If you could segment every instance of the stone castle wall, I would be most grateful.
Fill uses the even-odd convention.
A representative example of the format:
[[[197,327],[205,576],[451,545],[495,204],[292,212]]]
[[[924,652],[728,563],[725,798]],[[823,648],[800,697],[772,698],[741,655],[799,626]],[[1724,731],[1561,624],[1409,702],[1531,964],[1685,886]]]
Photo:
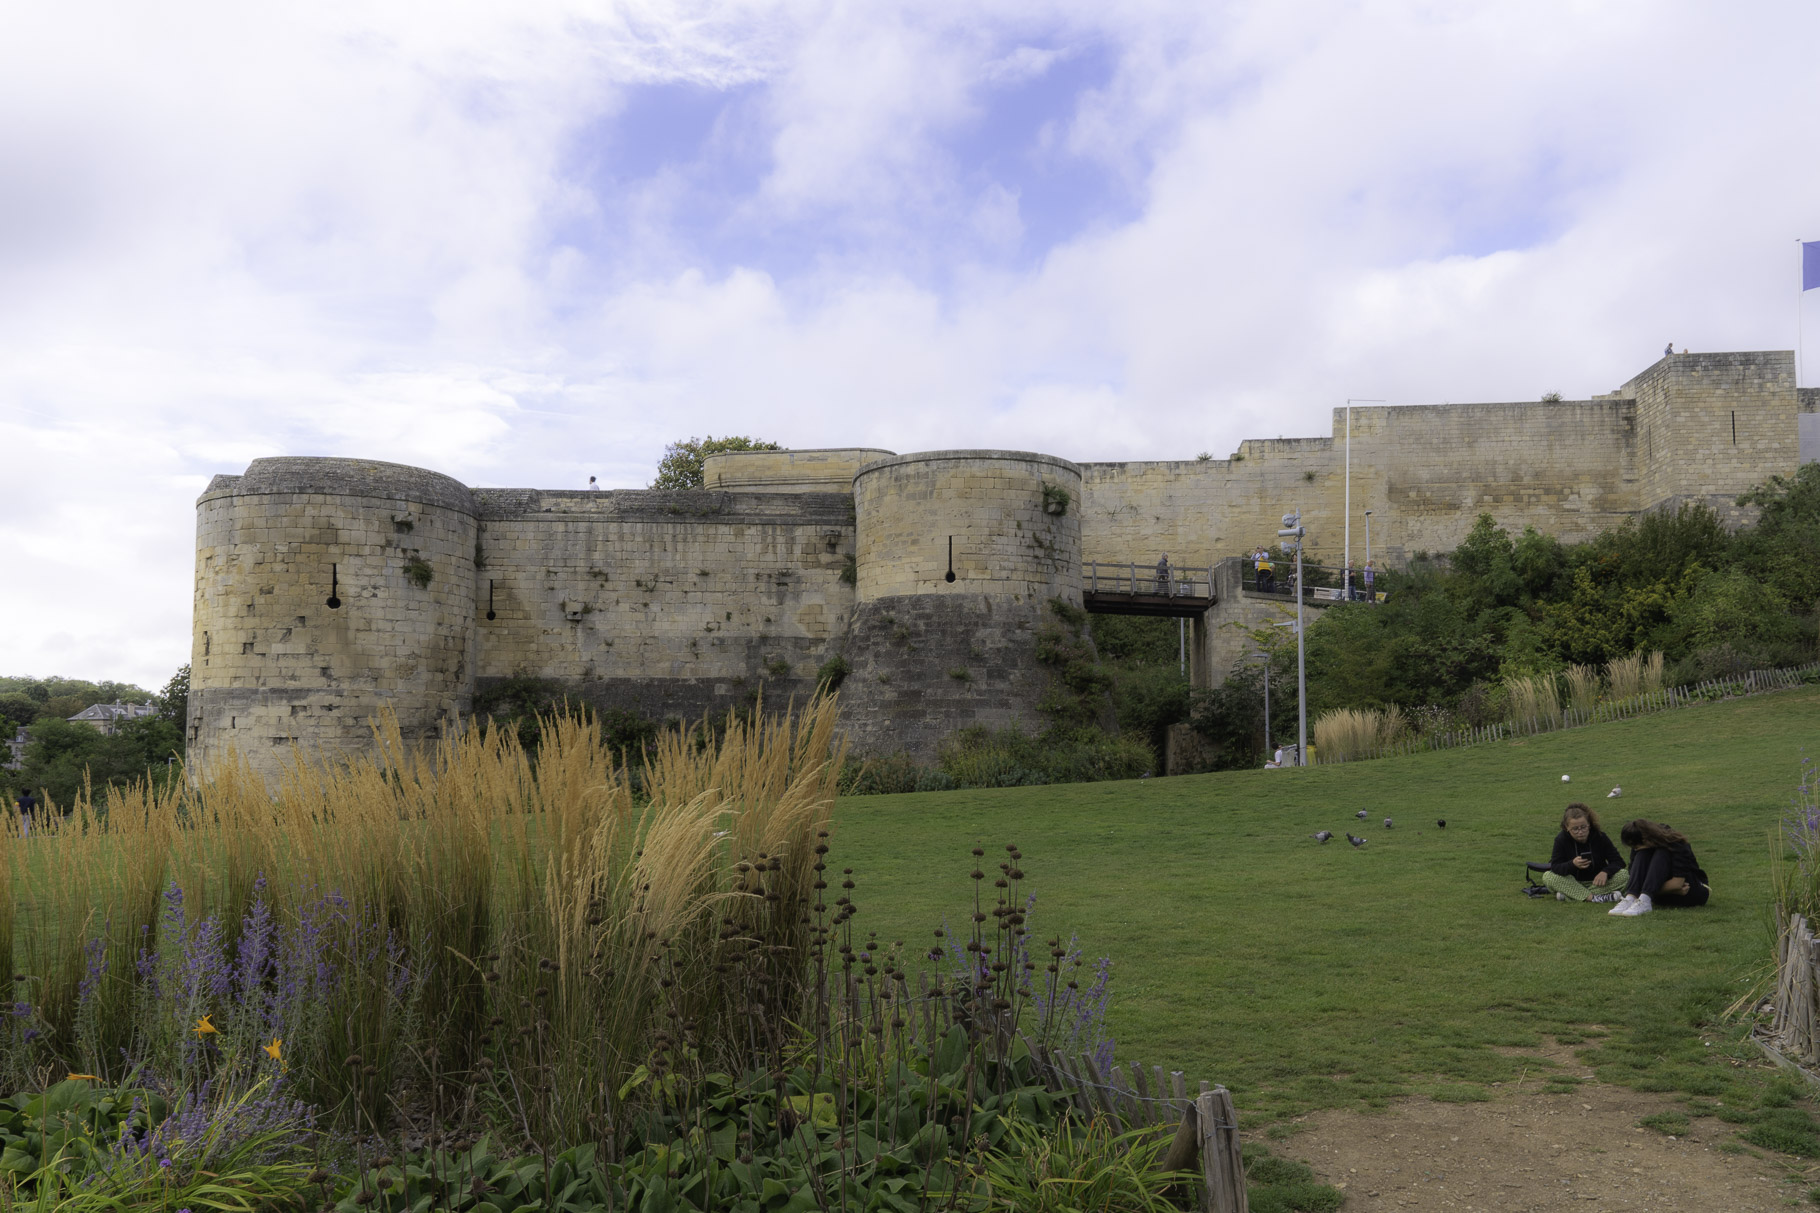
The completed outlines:
[[[842,716],[854,747],[861,753],[904,749],[927,756],[955,729],[977,725],[992,728],[1041,726],[1037,706],[1051,679],[1036,658],[1036,634],[1054,598],[1080,606],[1081,476],[1077,466],[1052,456],[1006,451],[942,451],[892,457],[865,465],[853,482],[857,538],[857,607],[841,653],[850,670],[842,687]]]
[[[1165,552],[1178,569],[1208,566],[1274,540],[1282,513],[1302,509],[1311,561],[1338,562],[1346,544],[1347,418],[1338,408],[1328,436],[1244,442],[1230,459],[1082,464],[1028,452],[942,451],[899,456],[866,448],[716,454],[703,463],[709,489],[694,492],[473,490],[435,472],[353,459],[264,459],[214,482],[199,501],[190,737],[197,772],[237,749],[269,775],[295,747],[360,750],[377,709],[390,705],[410,737],[432,737],[469,711],[473,696],[517,675],[553,680],[591,703],[683,718],[812,690],[824,662],[844,661],[843,718],[860,752],[905,749],[927,758],[942,737],[967,724],[1036,726],[1049,675],[1035,662],[1035,635],[1053,598],[1080,605],[1086,569],[1151,565]],[[1703,500],[1739,524],[1735,495],[1820,454],[1820,393],[1796,388],[1789,352],[1667,356],[1606,397],[1562,402],[1354,408],[1351,413],[1351,558],[1363,565],[1369,509],[1371,554],[1381,565],[1456,546],[1481,514],[1576,541],[1647,511]],[[1231,622],[1260,622],[1278,611],[1222,581],[1214,608],[1193,622],[1195,682],[1217,682],[1246,647]],[[340,608],[327,608],[332,567],[338,573]]]
[[[288,763],[298,742],[310,752],[356,753],[370,744],[370,722],[384,704],[395,712],[407,740],[429,738],[467,711],[474,667],[474,505],[467,488],[436,473],[368,460],[257,459],[242,477],[218,476],[200,499],[188,727],[191,764],[204,770],[234,749],[269,777]]]
[[[853,552],[852,500],[839,494],[620,491],[584,492],[476,490],[480,566],[476,583],[480,644],[476,669],[482,691],[515,674],[557,680],[592,702],[628,708],[646,715],[692,717],[749,703],[761,688],[774,700],[808,693],[832,640],[845,632],[855,593],[842,574]]]

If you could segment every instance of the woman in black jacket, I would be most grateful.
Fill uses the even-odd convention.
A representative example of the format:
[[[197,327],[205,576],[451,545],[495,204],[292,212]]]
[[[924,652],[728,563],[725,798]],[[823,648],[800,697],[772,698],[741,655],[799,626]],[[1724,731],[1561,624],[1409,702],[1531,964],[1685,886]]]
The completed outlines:
[[[1609,913],[1619,916],[1638,916],[1659,907],[1691,907],[1705,905],[1710,895],[1707,875],[1700,867],[1686,837],[1666,825],[1644,819],[1635,819],[1621,829],[1621,841],[1631,848],[1629,868],[1630,878],[1624,898]]]
[[[1567,806],[1552,851],[1549,870],[1543,874],[1542,883],[1564,901],[1617,901],[1626,884],[1627,874],[1616,847],[1602,829],[1595,812],[1587,805],[1576,802]]]

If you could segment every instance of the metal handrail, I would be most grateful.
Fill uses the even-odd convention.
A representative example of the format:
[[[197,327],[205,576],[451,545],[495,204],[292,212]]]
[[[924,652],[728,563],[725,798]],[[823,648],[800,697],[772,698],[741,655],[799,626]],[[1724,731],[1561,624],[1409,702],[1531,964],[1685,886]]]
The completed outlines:
[[[1155,567],[1130,562],[1120,565],[1101,566],[1100,562],[1091,561],[1087,563],[1085,590],[1090,593],[1196,598],[1212,598],[1213,566],[1170,567],[1167,577],[1158,577]]]

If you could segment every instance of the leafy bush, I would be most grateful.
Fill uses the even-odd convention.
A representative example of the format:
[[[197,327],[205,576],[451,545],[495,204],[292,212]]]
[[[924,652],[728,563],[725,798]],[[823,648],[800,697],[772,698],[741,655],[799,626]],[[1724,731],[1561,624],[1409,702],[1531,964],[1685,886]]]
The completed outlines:
[[[939,768],[957,787],[1008,787],[1135,778],[1153,769],[1155,756],[1146,743],[1136,737],[1110,736],[1090,726],[1053,727],[1033,737],[1014,727],[995,731],[977,726],[955,733],[939,749]]]

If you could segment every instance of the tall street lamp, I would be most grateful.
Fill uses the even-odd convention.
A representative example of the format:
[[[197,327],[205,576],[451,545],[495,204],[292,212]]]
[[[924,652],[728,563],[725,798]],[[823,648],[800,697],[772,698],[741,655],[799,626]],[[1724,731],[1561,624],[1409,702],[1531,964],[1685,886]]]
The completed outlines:
[[[1368,509],[1364,511],[1366,527],[1366,563],[1369,568],[1371,562],[1371,554],[1370,531],[1371,519],[1373,511]]]
[[[1282,517],[1283,528],[1278,531],[1279,538],[1293,539],[1296,556],[1296,579],[1295,583],[1296,611],[1295,627],[1298,651],[1298,742],[1297,765],[1307,765],[1307,736],[1305,674],[1305,631],[1303,623],[1303,590],[1302,570],[1305,529],[1299,522],[1299,509]]]

